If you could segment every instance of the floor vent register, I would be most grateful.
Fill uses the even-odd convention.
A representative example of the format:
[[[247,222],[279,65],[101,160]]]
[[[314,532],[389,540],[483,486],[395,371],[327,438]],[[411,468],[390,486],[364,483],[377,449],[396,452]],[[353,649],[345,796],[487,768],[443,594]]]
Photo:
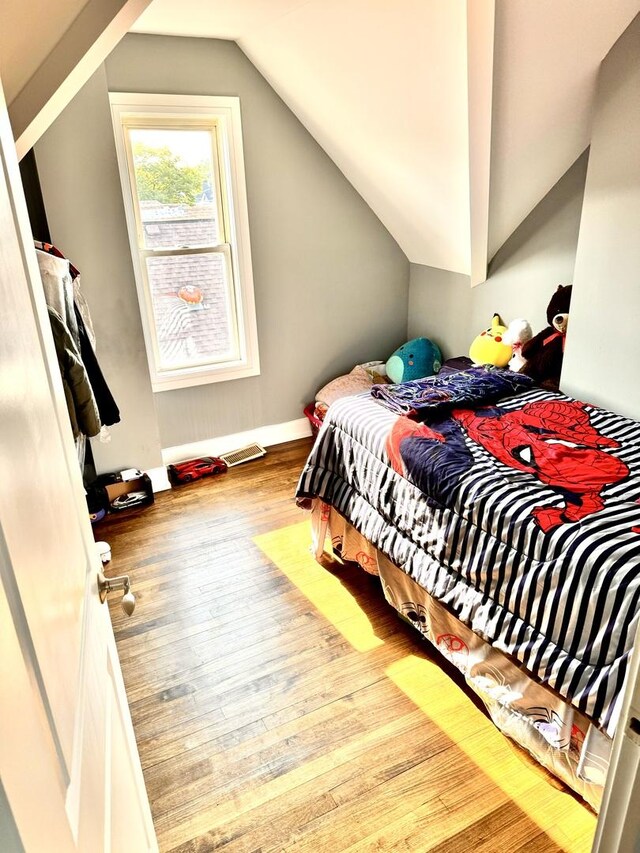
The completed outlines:
[[[266,455],[266,450],[260,445],[256,443],[252,443],[242,448],[223,454],[219,457],[226,463],[229,468],[255,459],[260,458]]]

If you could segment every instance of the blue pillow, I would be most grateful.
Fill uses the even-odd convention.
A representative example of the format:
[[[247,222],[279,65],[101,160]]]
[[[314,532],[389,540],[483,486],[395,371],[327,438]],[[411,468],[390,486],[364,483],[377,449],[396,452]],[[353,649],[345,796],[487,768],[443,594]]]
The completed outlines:
[[[437,345],[425,337],[420,337],[411,340],[404,344],[391,355],[386,364],[387,375],[393,383],[400,383],[433,375],[439,372],[442,362],[442,355]]]

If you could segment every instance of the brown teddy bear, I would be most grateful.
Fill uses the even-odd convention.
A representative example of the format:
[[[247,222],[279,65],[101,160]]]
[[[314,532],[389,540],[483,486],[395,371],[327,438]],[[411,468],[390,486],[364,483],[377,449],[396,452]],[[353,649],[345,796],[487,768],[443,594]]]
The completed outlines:
[[[522,346],[522,356],[526,361],[520,372],[530,376],[539,384],[548,389],[555,391],[559,390],[559,386],[569,314],[572,286],[558,286],[547,307],[547,318],[549,325]]]

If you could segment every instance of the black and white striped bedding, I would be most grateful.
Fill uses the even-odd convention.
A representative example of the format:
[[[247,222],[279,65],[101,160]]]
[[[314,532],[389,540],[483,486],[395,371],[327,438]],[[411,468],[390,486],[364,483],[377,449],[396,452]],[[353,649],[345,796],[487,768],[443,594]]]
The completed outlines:
[[[572,500],[528,472],[506,465],[465,434],[465,441],[473,457],[473,466],[461,477],[451,506],[439,504],[390,466],[386,447],[389,435],[399,418],[367,395],[334,402],[299,482],[298,497],[319,497],[332,505],[374,545],[494,647],[514,656],[535,676],[552,687],[611,735],[615,729],[626,668],[637,624],[640,595],[640,424],[594,407],[586,407],[591,425],[604,437],[620,443],[607,449],[629,469],[624,479],[600,489],[603,507],[578,521],[564,522],[545,533],[532,514],[534,508],[568,504]],[[513,412],[543,400],[566,401],[566,396],[535,390],[501,401],[499,409]]]

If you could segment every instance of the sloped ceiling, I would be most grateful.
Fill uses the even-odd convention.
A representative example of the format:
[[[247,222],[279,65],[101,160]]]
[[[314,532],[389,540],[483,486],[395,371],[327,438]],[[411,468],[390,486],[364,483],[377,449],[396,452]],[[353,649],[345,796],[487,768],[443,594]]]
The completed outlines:
[[[236,33],[239,45],[373,209],[410,259],[460,271],[469,271],[469,199],[466,76],[466,14],[463,0],[398,0],[392,3],[367,0],[316,0],[304,3],[276,2],[267,21],[263,16],[266,3],[208,3],[206,34]],[[176,31],[172,19],[173,0],[157,0],[137,22],[136,31]],[[198,14],[199,3],[189,0],[190,8],[181,7],[180,22]],[[242,7],[255,11],[253,26],[243,14]],[[193,18],[188,25],[189,32],[198,31]],[[222,15],[219,24],[215,23],[216,11]]]
[[[410,261],[466,274],[470,265],[470,185],[469,98],[467,58],[467,4],[478,0],[175,0],[154,0],[133,28],[137,31],[234,39],[345,174],[400,244]],[[590,114],[599,63],[640,8],[639,0],[496,0],[495,52],[493,58],[493,94],[488,235],[490,258],[589,143]]]
[[[489,240],[489,257],[493,255],[589,144],[591,112],[599,66],[614,43],[640,10],[640,0],[501,0],[497,7],[495,39]]]
[[[19,159],[24,157],[101,64],[148,5],[151,0],[0,0],[0,78]]]
[[[7,103],[11,103],[15,97],[51,51],[89,0],[32,0],[28,3],[23,0],[0,0],[0,74]]]

